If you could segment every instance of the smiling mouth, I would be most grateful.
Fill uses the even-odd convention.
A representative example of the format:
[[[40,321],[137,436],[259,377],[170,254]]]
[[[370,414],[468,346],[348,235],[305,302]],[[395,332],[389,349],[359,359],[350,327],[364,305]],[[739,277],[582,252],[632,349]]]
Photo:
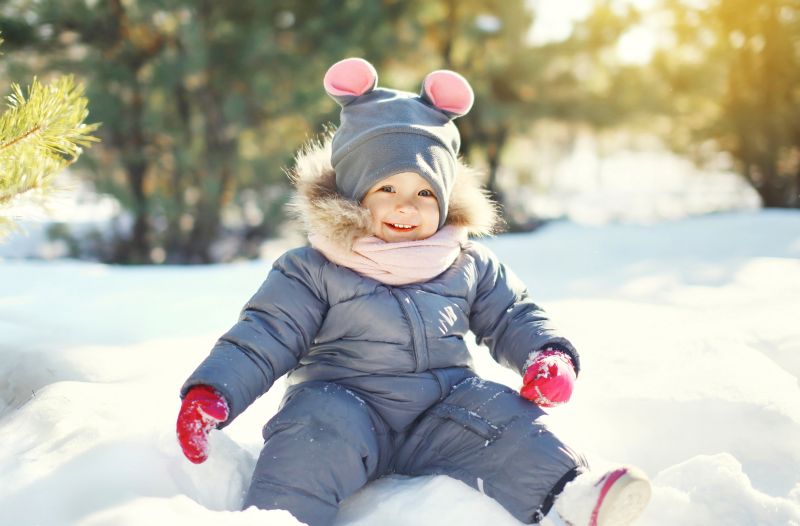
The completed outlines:
[[[415,225],[411,225],[399,223],[388,223],[386,222],[383,224],[393,231],[400,232],[409,232],[413,230],[418,227]]]

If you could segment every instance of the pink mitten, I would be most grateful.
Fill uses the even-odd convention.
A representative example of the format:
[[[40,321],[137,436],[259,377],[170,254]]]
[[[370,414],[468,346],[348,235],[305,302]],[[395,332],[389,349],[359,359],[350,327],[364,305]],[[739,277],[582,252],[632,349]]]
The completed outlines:
[[[210,387],[203,385],[199,385],[191,388],[183,399],[176,426],[178,440],[185,456],[192,462],[198,464],[204,462],[208,456],[208,433],[219,423],[227,420],[229,413],[228,405],[223,397]]]
[[[523,379],[523,386],[520,391],[521,396],[543,407],[552,407],[568,402],[573,392],[576,373],[572,361],[568,354],[556,349],[546,349],[537,354],[533,362],[527,369]]]

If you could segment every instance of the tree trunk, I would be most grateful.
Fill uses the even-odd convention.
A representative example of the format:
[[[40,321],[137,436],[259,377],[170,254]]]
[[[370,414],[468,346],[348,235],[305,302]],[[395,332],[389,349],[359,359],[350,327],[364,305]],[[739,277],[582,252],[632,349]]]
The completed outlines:
[[[498,184],[497,177],[500,164],[500,157],[507,138],[507,128],[501,127],[496,133],[491,134],[491,138],[486,145],[486,151],[489,175],[487,183],[487,187],[493,199],[502,205],[504,200]]]
[[[486,183],[486,187],[494,200],[501,204],[503,203],[503,199],[497,179],[497,172],[500,167],[500,151],[503,146],[494,141],[490,141],[486,146],[486,161],[489,166],[489,179]]]
[[[133,202],[134,224],[129,238],[118,241],[114,251],[113,259],[114,263],[150,263],[151,259],[149,204],[145,189],[145,178],[147,165],[143,152],[145,145],[145,139],[142,125],[143,113],[143,103],[142,86],[138,81],[134,81],[132,85],[133,91],[130,118],[132,124],[130,134],[126,137],[121,138],[117,141],[122,147],[126,177]]]
[[[794,190],[792,197],[792,206],[795,208],[800,208],[800,163],[798,163],[798,166],[795,172]]]
[[[221,222],[221,210],[225,203],[226,197],[232,193],[233,189],[234,179],[232,170],[227,166],[221,168],[219,172],[219,184],[214,186],[214,190],[203,196],[197,207],[194,224],[185,247],[181,256],[182,262],[194,264],[206,264],[214,262],[210,249],[212,244],[218,238]],[[228,159],[226,155],[219,153],[219,155]]]
[[[800,145],[798,141],[800,138],[800,127],[795,123],[794,134],[794,141],[795,145],[793,148],[793,153],[795,156],[795,164],[794,179],[790,185],[794,184],[791,190],[790,201],[790,206],[794,208],[800,208]]]
[[[780,177],[777,167],[774,162],[770,162],[766,160],[757,164],[758,168],[761,172],[762,178],[759,184],[755,187],[762,199],[762,203],[765,208],[784,208],[788,206],[790,196],[787,187],[785,178]]]
[[[191,124],[192,101],[190,92],[186,85],[185,81],[187,74],[183,67],[189,61],[184,44],[181,38],[175,38],[174,43],[175,49],[179,57],[178,63],[180,69],[178,73],[181,80],[177,82],[173,89],[172,94],[180,123],[179,130],[175,135],[172,147],[172,155],[175,160],[170,180],[171,184],[170,193],[173,209],[168,215],[168,225],[164,241],[167,261],[171,263],[183,263],[183,255],[186,250],[188,228],[183,222],[183,217],[189,215],[190,206],[187,200],[187,190],[191,187],[196,187],[196,183],[193,179],[192,168],[184,163],[182,157],[193,141],[193,130]]]
[[[144,186],[145,185],[146,163],[144,156],[145,139],[142,124],[144,110],[142,88],[141,84],[137,80],[133,86],[132,118],[133,126],[130,140],[132,149],[128,171],[128,177],[134,199],[135,209],[135,221],[131,239],[133,262],[140,263],[150,262],[149,217],[149,208]]]

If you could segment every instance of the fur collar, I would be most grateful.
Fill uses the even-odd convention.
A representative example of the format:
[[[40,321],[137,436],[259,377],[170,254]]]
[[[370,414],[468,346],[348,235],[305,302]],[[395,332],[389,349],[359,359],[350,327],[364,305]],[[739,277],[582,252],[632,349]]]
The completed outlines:
[[[330,161],[332,135],[328,134],[322,141],[315,140],[306,144],[297,154],[294,168],[288,173],[297,191],[289,205],[291,210],[302,222],[307,232],[313,232],[326,236],[332,241],[349,249],[355,239],[370,235],[371,217],[369,211],[359,206],[359,204],[340,195],[335,188],[335,173]],[[451,195],[445,225],[464,226],[472,236],[485,236],[494,233],[499,221],[498,208],[481,186],[480,173],[458,160],[456,180]]]

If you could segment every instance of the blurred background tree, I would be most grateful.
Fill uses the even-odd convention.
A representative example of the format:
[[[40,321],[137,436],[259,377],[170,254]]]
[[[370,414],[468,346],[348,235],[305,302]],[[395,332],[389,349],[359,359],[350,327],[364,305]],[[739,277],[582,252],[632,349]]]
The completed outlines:
[[[766,207],[800,207],[800,4],[795,0],[764,0],[757,2],[742,0],[710,0],[701,4],[677,0],[666,2],[674,19],[674,46],[659,53],[653,63],[670,89],[672,99],[673,145],[682,150],[699,154],[700,147],[710,141],[736,159],[738,171],[744,175],[758,192]]]
[[[147,262],[206,263],[217,259],[211,252],[212,242],[219,236],[223,213],[238,215],[232,221],[243,226],[243,244],[236,250],[248,253],[247,240],[258,241],[274,233],[282,220],[280,211],[287,192],[282,168],[291,158],[293,149],[316,130],[320,122],[331,117],[331,108],[319,95],[319,74],[333,59],[369,50],[392,50],[394,38],[388,24],[402,12],[400,8],[369,3],[347,7],[325,2],[294,2],[126,1],[51,0],[39,2],[26,23],[19,26],[20,41],[35,48],[50,68],[74,71],[87,79],[93,114],[105,122],[102,148],[87,164],[99,188],[118,197],[132,213],[133,223],[127,236],[123,233],[105,258],[117,262]],[[382,52],[372,53],[379,60]]]
[[[99,190],[114,195],[129,212],[129,224],[119,223],[115,242],[103,245],[98,256],[107,261],[133,263],[202,263],[256,256],[263,240],[277,234],[285,220],[282,210],[290,191],[284,172],[298,146],[319,133],[327,122],[336,122],[338,108],[319,87],[328,65],[346,56],[362,56],[377,66],[382,84],[416,92],[425,73],[442,67],[459,71],[473,83],[477,101],[470,115],[457,121],[463,137],[463,156],[488,172],[487,186],[504,204],[501,164],[513,138],[527,135],[540,122],[553,121],[600,132],[637,122],[650,132],[659,131],[674,148],[695,155],[708,151],[730,151],[769,206],[798,206],[798,130],[797,5],[789,0],[772,0],[750,4],[742,0],[708,0],[707,5],[664,0],[660,10],[670,13],[671,44],[646,64],[622,62],[615,50],[630,29],[640,23],[644,14],[624,1],[598,0],[565,38],[536,44],[529,36],[537,14],[532,0],[257,1],[217,2],[202,0],[8,0],[0,13],[0,25],[16,58],[7,67],[13,73],[49,71],[72,73],[86,83],[93,117],[103,122],[102,143],[76,165]],[[537,218],[505,211],[511,230],[533,229]]]

